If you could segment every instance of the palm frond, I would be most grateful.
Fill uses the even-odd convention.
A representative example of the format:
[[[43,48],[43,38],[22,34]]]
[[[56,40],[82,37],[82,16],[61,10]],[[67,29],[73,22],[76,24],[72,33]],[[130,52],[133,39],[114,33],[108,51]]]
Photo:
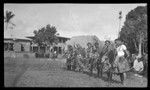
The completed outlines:
[[[8,22],[15,16],[11,11],[6,11],[5,22],[9,23]]]

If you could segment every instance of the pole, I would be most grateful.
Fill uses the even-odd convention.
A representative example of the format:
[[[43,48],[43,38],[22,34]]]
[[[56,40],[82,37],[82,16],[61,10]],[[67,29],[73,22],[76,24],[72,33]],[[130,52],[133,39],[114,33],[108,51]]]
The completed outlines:
[[[120,36],[119,32],[121,31],[121,23],[122,15],[122,11],[120,11],[119,14],[119,24],[118,35],[118,39]]]

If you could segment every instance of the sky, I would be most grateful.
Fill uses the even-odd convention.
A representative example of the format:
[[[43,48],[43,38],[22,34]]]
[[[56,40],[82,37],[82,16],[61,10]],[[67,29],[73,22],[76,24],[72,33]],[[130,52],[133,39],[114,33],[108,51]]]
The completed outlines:
[[[113,40],[117,38],[119,27],[119,11],[122,11],[122,14],[121,27],[123,26],[127,13],[138,6],[144,6],[147,4],[146,3],[126,4],[9,4],[5,3],[4,6],[4,17],[5,15],[5,11],[7,10],[12,11],[15,15],[15,17],[11,20],[16,26],[12,29],[9,28],[7,31],[5,28],[5,22],[4,25],[4,37],[8,37],[12,34],[12,37],[21,38],[28,36],[34,36],[33,31],[36,30],[41,29],[39,28],[44,27],[48,24],[49,24],[56,27],[57,31],[60,35],[61,36],[70,38],[74,36],[85,35],[96,35],[100,40],[104,40],[108,39]]]

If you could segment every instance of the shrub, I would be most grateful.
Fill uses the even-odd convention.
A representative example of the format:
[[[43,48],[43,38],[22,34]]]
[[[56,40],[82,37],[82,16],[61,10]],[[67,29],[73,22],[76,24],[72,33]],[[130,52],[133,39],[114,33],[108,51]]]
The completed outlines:
[[[49,54],[45,54],[45,57],[48,58],[51,56]]]
[[[25,58],[29,58],[29,55],[28,54],[24,54],[23,57]]]

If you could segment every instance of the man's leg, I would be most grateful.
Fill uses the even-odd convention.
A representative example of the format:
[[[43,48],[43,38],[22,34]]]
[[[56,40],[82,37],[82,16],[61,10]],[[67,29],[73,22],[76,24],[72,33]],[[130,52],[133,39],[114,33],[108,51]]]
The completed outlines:
[[[72,60],[68,59],[68,70],[71,70],[71,61]]]
[[[116,65],[117,65],[120,57],[118,56],[116,56],[114,63]]]
[[[93,58],[91,58],[90,65],[90,73],[92,76],[93,72]]]
[[[97,62],[97,67],[96,65],[97,71],[97,77],[99,77],[100,73],[100,59],[98,59]]]
[[[125,74],[121,73],[120,74],[121,83],[124,85],[124,75]]]
[[[99,67],[100,72],[99,70],[100,74],[100,77],[102,77],[103,69],[103,65],[104,64],[100,63],[100,69]]]
[[[123,73],[124,79],[125,80],[127,76],[126,72]]]
[[[77,60],[73,59],[73,66],[72,67],[74,72],[76,69],[76,61]]]

